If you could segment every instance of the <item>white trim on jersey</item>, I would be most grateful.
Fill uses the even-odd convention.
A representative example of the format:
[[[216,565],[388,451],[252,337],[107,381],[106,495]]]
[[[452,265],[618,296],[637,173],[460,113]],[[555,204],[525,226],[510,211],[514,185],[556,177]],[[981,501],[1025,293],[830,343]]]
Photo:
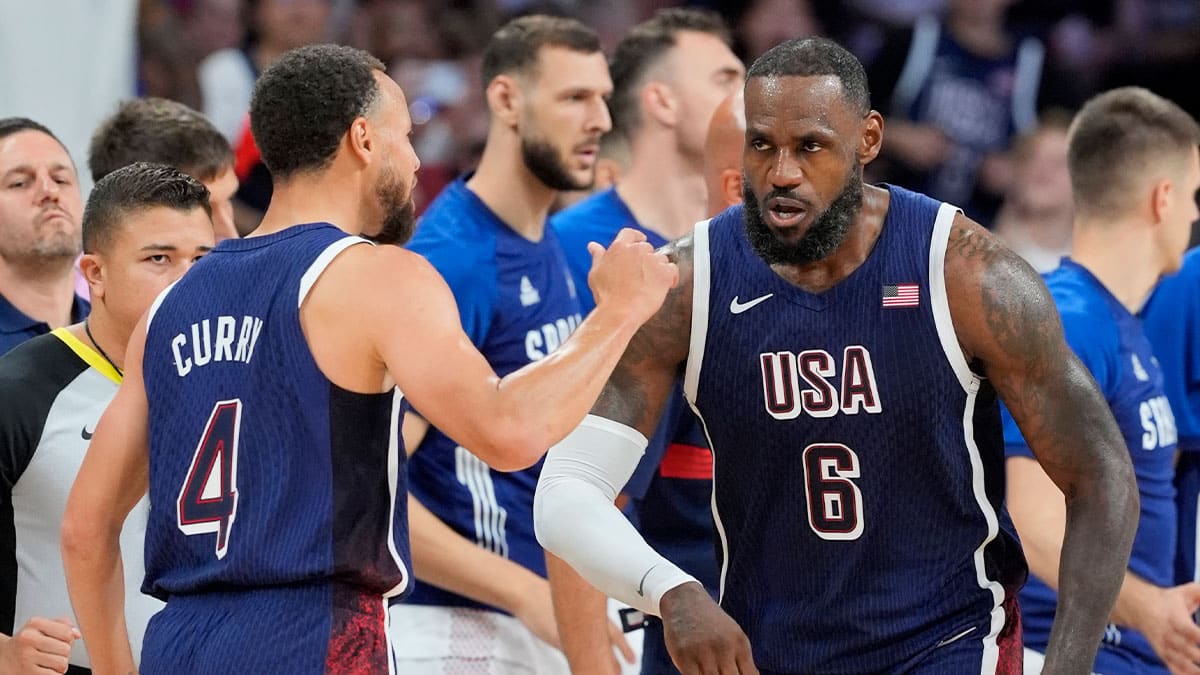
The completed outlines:
[[[685,370],[684,387],[685,398],[700,422],[710,449],[714,447],[706,423],[696,404],[699,378],[705,351],[710,306],[711,268],[709,227],[711,223],[710,219],[697,223],[693,232],[693,302],[689,352]],[[714,462],[711,499],[711,506],[715,527],[721,543],[722,559],[719,590],[719,597],[723,597],[727,570],[729,565],[729,552],[728,541],[716,502],[716,486],[717,476]]]
[[[393,397],[388,446],[387,467],[387,477],[390,496],[387,539],[388,549],[401,575],[401,580],[397,585],[384,593],[385,614],[387,606],[387,599],[398,595],[408,587],[410,578],[408,570],[395,546],[394,521],[397,498],[400,455],[400,433],[401,413],[403,409],[403,393],[396,386],[393,390]],[[388,648],[392,648],[389,641]]]
[[[955,216],[962,211],[949,203],[942,203],[935,220],[930,249],[929,268],[929,277],[931,304],[935,325],[943,351],[964,390],[969,391],[976,376],[971,371],[959,344],[953,325],[948,303],[944,265],[949,236]]]
[[[368,240],[355,236],[348,236],[332,243],[318,256],[306,271],[301,279],[298,296],[298,307],[302,306],[312,287],[334,258],[349,247],[358,244],[373,244]]]
[[[708,324],[711,267],[709,260],[709,228],[711,219],[696,223],[693,233],[693,301],[689,352],[685,369],[684,392],[688,400],[694,402],[696,398],[699,377],[703,361]]]
[[[980,588],[990,592],[993,598],[990,630],[983,638],[983,649],[981,673],[995,673],[998,667],[999,651],[997,638],[1006,621],[1003,604],[1005,593],[999,582],[988,578],[984,558],[985,548],[999,535],[998,518],[986,495],[984,470],[979,449],[975,441],[973,423],[977,397],[981,379],[970,370],[959,344],[952,320],[946,291],[945,258],[954,219],[960,209],[943,202],[935,220],[930,249],[929,272],[931,304],[935,326],[946,358],[967,394],[962,419],[964,438],[971,466],[973,494],[985,520],[987,535],[973,553],[977,582]]]
[[[146,321],[146,330],[148,331],[153,318],[168,294],[178,282],[178,278],[160,292],[151,305],[148,311]]]
[[[456,445],[455,452],[456,477],[459,483],[466,486],[471,495],[473,504],[476,544],[506,558],[509,554],[506,532],[507,511],[497,502],[490,467],[464,447]]]

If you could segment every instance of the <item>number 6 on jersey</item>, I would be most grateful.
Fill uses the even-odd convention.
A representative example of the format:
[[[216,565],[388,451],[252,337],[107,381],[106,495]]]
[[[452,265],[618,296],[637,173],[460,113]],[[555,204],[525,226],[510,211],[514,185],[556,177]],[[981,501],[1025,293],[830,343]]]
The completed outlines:
[[[822,539],[837,541],[855,540],[861,536],[863,531],[863,508],[861,491],[851,479],[860,477],[859,459],[856,453],[845,445],[834,443],[818,443],[807,446],[803,452],[803,463],[806,481],[807,504],[810,528]]]
[[[215,549],[218,560],[226,555],[230,530],[235,518],[238,496],[236,485],[237,471],[237,458],[242,402],[238,399],[216,402],[199,442],[177,501],[177,521],[179,529],[186,535],[217,534]]]

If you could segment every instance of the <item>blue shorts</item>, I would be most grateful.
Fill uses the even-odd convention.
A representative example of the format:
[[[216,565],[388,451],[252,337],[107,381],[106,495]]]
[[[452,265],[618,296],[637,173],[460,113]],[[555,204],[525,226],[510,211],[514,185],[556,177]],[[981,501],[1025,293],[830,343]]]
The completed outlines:
[[[385,626],[387,614],[384,597],[340,584],[315,584],[172,596],[161,611],[150,620],[144,639],[140,670],[144,675],[165,674],[251,673],[346,674],[392,672],[393,664]]]

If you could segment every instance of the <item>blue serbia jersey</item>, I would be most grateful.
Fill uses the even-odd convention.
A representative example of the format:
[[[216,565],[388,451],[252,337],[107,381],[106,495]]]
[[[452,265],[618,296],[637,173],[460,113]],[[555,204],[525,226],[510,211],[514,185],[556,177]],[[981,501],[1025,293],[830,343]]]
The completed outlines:
[[[1161,280],[1143,311],[1145,332],[1160,363],[1164,378],[1164,388],[1177,424],[1179,449],[1181,453],[1177,463],[1175,477],[1178,530],[1176,565],[1176,584],[1200,580],[1197,562],[1198,555],[1197,516],[1200,511],[1200,249],[1193,249],[1185,255],[1182,269],[1176,274]]]
[[[343,390],[324,377],[313,359],[299,321],[299,307],[324,268],[348,245],[370,245],[328,224],[306,224],[265,236],[223,242],[161,296],[150,310],[143,368],[149,408],[151,508],[146,541],[146,592],[166,600],[171,595],[329,581],[345,582],[368,592],[393,597],[408,588],[408,535],[402,448],[398,433],[403,404],[399,391],[368,395]]]
[[[482,202],[460,179],[448,186],[428,208],[409,247],[429,260],[447,281],[455,297],[466,334],[501,377],[549,354],[568,338],[582,320],[576,290],[554,232],[547,227],[541,241],[533,242],[516,233]],[[477,544],[545,577],[545,555],[535,539],[532,520],[532,502],[542,463],[518,472],[498,472],[432,426],[410,461],[410,488],[414,496],[452,529]],[[428,584],[417,584],[408,602],[430,605],[479,607],[478,603]]]
[[[1004,461],[999,411],[993,387],[968,369],[950,319],[943,268],[948,236],[957,209],[890,185],[890,206],[875,248],[858,269],[824,293],[808,293],[782,279],[751,249],[739,205],[696,227],[693,319],[684,390],[701,418],[714,452],[715,516],[722,543],[721,604],[748,634],[759,668],[765,673],[968,672],[1018,672],[1021,657],[1014,596],[1025,575],[1024,561],[1002,505]]]
[[[1132,460],[1138,484],[1141,507],[1139,521],[1128,569],[1144,580],[1161,587],[1173,586],[1176,525],[1173,479],[1177,435],[1174,418],[1163,388],[1163,373],[1140,323],[1088,270],[1067,258],[1059,268],[1045,277],[1061,316],[1068,344],[1092,374],[1103,393],[1120,428]],[[1125,626],[1108,625],[1094,668],[1101,673],[1167,673],[1143,635]],[[1056,605],[1056,593],[1032,574],[1020,597],[1026,646],[1045,652]],[[1007,410],[1003,416],[1008,456],[1033,456]]]

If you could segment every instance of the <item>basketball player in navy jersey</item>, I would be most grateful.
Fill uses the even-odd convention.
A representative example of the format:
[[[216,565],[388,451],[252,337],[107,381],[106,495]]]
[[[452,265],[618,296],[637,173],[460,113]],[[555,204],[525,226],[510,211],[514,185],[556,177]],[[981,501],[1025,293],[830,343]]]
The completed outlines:
[[[149,487],[145,591],[167,602],[147,628],[140,667],[143,673],[390,672],[393,662],[385,628],[387,599],[406,593],[410,583],[402,444],[397,431],[408,397],[436,423],[502,469],[526,467],[584,416],[634,330],[661,302],[677,271],[632,231],[601,251],[591,280],[602,303],[564,347],[537,364],[500,379],[464,336],[452,296],[437,273],[421,257],[395,246],[373,246],[360,234],[382,243],[403,242],[412,230],[411,197],[418,162],[408,139],[411,126],[404,95],[377,60],[360,50],[326,45],[289,51],[261,76],[250,111],[254,134],[274,181],[274,196],[260,228],[246,239],[225,241],[157,299],[130,338],[124,383],[101,421],[68,502],[62,544],[72,601],[97,674],[131,672],[133,665],[124,620],[117,534],[130,508]]]
[[[1200,583],[1175,584],[1176,520],[1173,479],[1177,442],[1176,421],[1164,389],[1164,373],[1136,315],[1162,274],[1178,271],[1193,222],[1199,217],[1195,197],[1200,186],[1200,127],[1181,107],[1144,89],[1129,87],[1103,93],[1085,104],[1070,127],[1068,156],[1075,212],[1072,251],[1045,280],[1061,316],[1068,344],[1092,373],[1118,422],[1136,474],[1140,498],[1138,526],[1127,571],[1093,669],[1100,674],[1200,673],[1200,630],[1191,615],[1200,605]],[[1066,515],[1061,494],[1034,459],[1009,415],[1005,415],[1008,485],[1007,502],[1028,558],[1031,575],[1021,595],[1027,673],[1037,673],[1055,615],[1059,554]]]
[[[745,69],[730,49],[728,29],[718,16],[698,9],[667,9],[635,27],[618,43],[610,63],[615,85],[610,103],[615,133],[629,140],[630,164],[616,185],[554,215],[550,223],[561,239],[577,286],[583,285],[589,268],[587,246],[590,241],[609,242],[623,226],[644,230],[649,241],[659,247],[687,233],[696,222],[723,209],[727,203],[710,211],[699,196],[703,195],[707,160],[706,134],[714,109],[733,92],[741,92]],[[642,461],[622,491],[631,517],[651,545],[698,579],[716,595],[717,577],[711,509],[711,455],[698,423],[678,389],[671,398]],[[562,561],[550,555],[547,563],[563,647],[576,675],[599,675],[616,672],[602,624],[604,597]],[[661,622],[645,620],[641,672],[645,675],[675,672],[663,642]],[[737,131],[737,175],[740,183],[741,131]],[[584,312],[591,310],[591,297],[581,292]]]
[[[1016,593],[1025,576],[1024,561],[1002,506],[1004,459],[998,397],[1004,398],[1051,479],[1069,496],[1057,619],[1047,654],[1048,673],[1088,673],[1125,567],[1137,518],[1136,484],[1119,430],[1086,370],[1065,344],[1047,289],[1028,266],[955,208],[895,186],[864,186],[860,173],[884,141],[882,118],[872,110],[861,63],[831,40],[790,40],[766,52],[750,69],[746,86],[745,202],[704,223],[670,248],[683,281],[632,342],[590,417],[547,456],[534,510],[541,542],[605,592],[663,618],[667,646],[682,673],[1020,673],[1022,662]],[[647,546],[610,503],[641,454],[675,376],[683,371],[685,394],[703,422],[714,453],[714,514],[723,549],[720,608],[692,579]]]

